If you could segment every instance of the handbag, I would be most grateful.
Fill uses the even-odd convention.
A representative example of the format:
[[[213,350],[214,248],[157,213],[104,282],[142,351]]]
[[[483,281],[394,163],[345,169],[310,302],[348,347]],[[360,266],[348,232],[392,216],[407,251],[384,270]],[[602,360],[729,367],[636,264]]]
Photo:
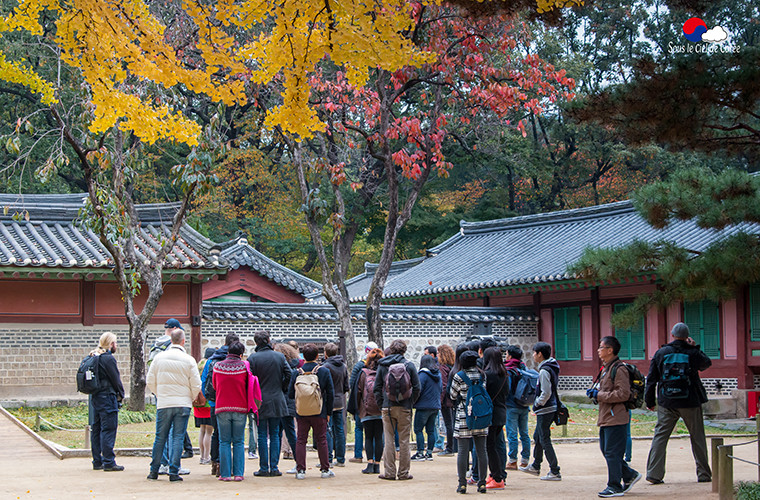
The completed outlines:
[[[561,426],[567,425],[569,418],[569,411],[567,407],[557,398],[558,402],[558,407],[554,417],[554,421],[556,425]]]
[[[258,377],[252,374],[249,362],[245,359],[245,364],[249,374],[247,391],[248,413],[252,413],[257,414],[262,400],[262,396]]]
[[[192,404],[193,407],[204,407],[208,406],[207,400],[204,396],[202,391],[201,390],[193,401]]]

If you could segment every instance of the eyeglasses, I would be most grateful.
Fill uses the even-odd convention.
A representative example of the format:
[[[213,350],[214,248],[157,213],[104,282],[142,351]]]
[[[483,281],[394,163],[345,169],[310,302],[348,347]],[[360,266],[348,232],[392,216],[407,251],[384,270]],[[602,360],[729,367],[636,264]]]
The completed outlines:
[[[598,350],[607,349],[607,348],[611,348],[610,346],[604,345],[600,345],[598,348]]]

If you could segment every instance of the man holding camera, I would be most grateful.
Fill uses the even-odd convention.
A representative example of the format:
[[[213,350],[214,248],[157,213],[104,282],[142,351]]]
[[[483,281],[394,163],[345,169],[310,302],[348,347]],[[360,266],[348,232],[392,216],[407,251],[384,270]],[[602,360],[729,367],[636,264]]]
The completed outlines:
[[[629,373],[618,356],[621,346],[617,338],[610,336],[602,337],[597,353],[604,366],[596,383],[586,394],[600,406],[597,423],[599,427],[600,447],[607,463],[608,473],[607,487],[597,495],[602,498],[622,496],[632,488],[642,477],[640,473],[630,468],[624,460],[624,455],[627,437],[627,425],[629,421],[629,412],[625,403],[629,400],[630,394]]]

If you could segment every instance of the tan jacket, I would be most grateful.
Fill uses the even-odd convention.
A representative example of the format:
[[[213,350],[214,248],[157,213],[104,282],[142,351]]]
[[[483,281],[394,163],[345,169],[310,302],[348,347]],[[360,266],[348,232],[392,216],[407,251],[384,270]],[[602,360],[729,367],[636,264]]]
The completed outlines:
[[[604,367],[600,380],[597,398],[599,405],[599,411],[597,425],[601,427],[627,424],[629,420],[629,412],[624,404],[630,398],[630,386],[628,370],[623,365],[619,358],[615,358]],[[611,378],[611,367],[618,365],[616,371],[614,383]]]

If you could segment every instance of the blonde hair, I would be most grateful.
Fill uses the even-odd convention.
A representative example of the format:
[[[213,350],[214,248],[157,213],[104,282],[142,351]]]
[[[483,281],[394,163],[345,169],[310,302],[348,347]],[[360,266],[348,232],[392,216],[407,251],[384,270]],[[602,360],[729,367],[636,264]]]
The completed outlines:
[[[90,353],[92,354],[99,355],[110,349],[112,344],[117,341],[117,337],[114,333],[110,332],[104,332],[99,339],[99,344],[97,348]]]

